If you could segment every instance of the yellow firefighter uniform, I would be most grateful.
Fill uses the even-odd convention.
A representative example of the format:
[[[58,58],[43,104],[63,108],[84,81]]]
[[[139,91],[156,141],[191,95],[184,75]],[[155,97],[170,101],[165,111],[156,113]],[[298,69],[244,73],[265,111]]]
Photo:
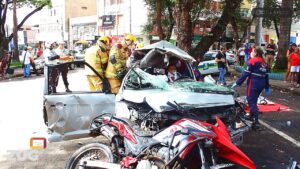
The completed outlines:
[[[85,55],[85,61],[93,67],[100,75],[100,76],[104,78],[104,75],[106,67],[108,60],[108,50],[106,45],[102,42],[98,41],[97,44],[87,49]],[[102,91],[103,89],[103,83],[101,79],[89,68],[86,65],[85,70],[86,68],[87,78],[89,85],[90,91]]]
[[[110,84],[111,90],[111,92],[115,94],[118,92],[121,85],[122,79],[118,79],[117,76],[118,73],[126,69],[126,61],[129,55],[129,50],[130,50],[126,45],[122,43],[123,44],[118,44],[112,47],[109,54],[109,59],[105,75],[108,80]]]

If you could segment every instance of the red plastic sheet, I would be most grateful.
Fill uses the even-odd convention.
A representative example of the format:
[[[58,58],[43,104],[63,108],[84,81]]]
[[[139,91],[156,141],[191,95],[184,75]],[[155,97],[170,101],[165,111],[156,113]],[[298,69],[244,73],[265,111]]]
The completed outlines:
[[[288,107],[283,105],[282,105],[278,103],[273,102],[264,98],[265,97],[260,97],[258,101],[258,107],[260,111],[260,112],[264,113],[277,112],[288,112],[293,110]],[[245,99],[247,99],[244,97],[242,97],[237,100],[242,103],[246,103]],[[248,112],[250,111],[248,103],[246,107],[246,112]]]

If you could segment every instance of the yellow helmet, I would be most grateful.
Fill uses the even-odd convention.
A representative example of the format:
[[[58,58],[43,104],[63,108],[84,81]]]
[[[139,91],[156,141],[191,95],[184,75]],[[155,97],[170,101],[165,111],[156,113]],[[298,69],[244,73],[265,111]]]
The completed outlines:
[[[144,47],[144,43],[142,42],[141,42],[136,45],[137,49],[143,48]]]
[[[98,41],[102,41],[107,45],[111,44],[110,43],[110,41],[109,37],[105,36],[101,36],[98,40]]]
[[[129,40],[133,42],[134,42],[136,41],[136,37],[132,34],[128,34],[127,36],[126,34],[125,40]]]

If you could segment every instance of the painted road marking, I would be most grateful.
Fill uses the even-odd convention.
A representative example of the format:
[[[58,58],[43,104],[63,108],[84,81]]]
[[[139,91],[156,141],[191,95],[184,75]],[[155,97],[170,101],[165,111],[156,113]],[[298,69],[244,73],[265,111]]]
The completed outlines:
[[[261,120],[259,120],[260,124],[261,124],[272,131],[279,135],[285,139],[291,142],[295,145],[300,148],[300,142],[294,139],[281,131],[280,131],[269,125],[265,122]]]

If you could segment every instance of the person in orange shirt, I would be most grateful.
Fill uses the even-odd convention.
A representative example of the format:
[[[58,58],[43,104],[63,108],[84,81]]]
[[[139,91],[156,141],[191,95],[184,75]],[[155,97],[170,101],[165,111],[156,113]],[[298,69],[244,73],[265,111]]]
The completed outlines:
[[[297,46],[294,50],[294,51],[291,55],[290,53],[291,67],[291,83],[294,84],[295,80],[295,75],[297,75],[299,73],[300,69],[300,56],[299,49]],[[297,84],[297,87],[299,87],[299,84]]]
[[[287,70],[285,75],[284,82],[286,83],[288,79],[289,75],[290,77],[291,71],[290,73],[291,69],[291,61],[290,56],[294,51],[294,49],[298,46],[294,43],[292,44],[291,44],[288,50],[286,55],[288,62]],[[291,82],[291,77],[290,80],[289,82]]]

